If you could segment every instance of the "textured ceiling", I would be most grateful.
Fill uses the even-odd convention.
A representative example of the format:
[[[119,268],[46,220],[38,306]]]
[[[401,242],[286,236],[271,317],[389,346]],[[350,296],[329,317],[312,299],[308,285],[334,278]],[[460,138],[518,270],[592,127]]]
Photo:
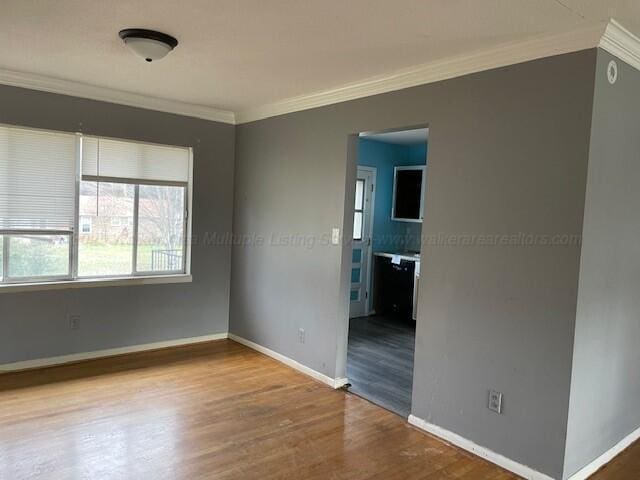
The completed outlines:
[[[391,72],[395,70],[542,34],[571,30],[613,17],[636,34],[640,34],[640,0],[327,0],[319,1],[283,0],[99,0],[2,0],[0,19],[0,68],[43,75],[158,97],[237,111]],[[126,50],[116,33],[125,27],[142,27],[160,30],[177,37],[181,44],[163,61],[146,64]]]

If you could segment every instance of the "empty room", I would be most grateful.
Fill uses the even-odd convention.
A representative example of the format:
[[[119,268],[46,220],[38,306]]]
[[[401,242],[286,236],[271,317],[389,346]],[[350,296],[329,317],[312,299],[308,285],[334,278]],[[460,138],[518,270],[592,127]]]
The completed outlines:
[[[184,479],[637,480],[640,476],[640,299],[640,215],[640,7],[628,0],[400,0],[396,1],[118,0],[4,0],[0,17],[0,344],[0,480]]]

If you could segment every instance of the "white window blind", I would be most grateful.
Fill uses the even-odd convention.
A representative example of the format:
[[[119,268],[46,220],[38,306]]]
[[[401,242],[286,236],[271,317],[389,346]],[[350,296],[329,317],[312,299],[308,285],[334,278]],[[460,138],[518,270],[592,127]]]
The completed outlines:
[[[157,181],[164,182],[187,183],[189,179],[189,149],[185,148],[133,142],[85,136],[83,140],[82,176],[87,180],[101,178],[131,182]]]
[[[76,135],[11,127],[0,125],[0,230],[57,230],[72,231],[74,223],[76,174]]]

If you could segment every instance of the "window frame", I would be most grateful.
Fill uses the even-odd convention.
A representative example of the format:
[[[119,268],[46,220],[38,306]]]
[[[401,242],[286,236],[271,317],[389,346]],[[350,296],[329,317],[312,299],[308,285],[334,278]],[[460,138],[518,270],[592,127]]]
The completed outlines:
[[[136,184],[135,189],[134,216],[133,224],[134,234],[134,247],[132,268],[135,275],[149,276],[154,275],[167,275],[179,273],[186,273],[187,230],[187,224],[188,186],[181,182],[166,182],[161,184],[155,183],[140,183]],[[138,270],[138,256],[139,224],[139,188],[141,185],[150,186],[167,186],[180,187],[184,188],[184,200],[185,210],[183,218],[183,222],[184,234],[182,240],[182,249],[183,253],[182,270],[167,270],[163,271],[145,270]]]
[[[17,229],[15,230],[1,230],[0,234],[3,238],[2,246],[3,250],[3,261],[2,278],[0,281],[0,286],[39,282],[45,283],[59,281],[67,281],[72,280],[73,268],[73,231],[61,230],[41,230]],[[32,237],[43,236],[68,236],[68,253],[69,257],[68,266],[68,274],[64,275],[42,275],[36,276],[14,277],[10,277],[10,265],[9,261],[11,248],[10,247],[11,242],[10,237],[28,236]]]
[[[134,263],[132,263],[132,269],[131,273],[106,275],[80,275],[79,270],[79,260],[80,240],[78,234],[77,238],[76,253],[76,265],[75,280],[84,281],[101,280],[135,278],[135,272]],[[100,183],[100,181],[93,179],[83,179],[81,174],[78,186],[83,181]],[[132,235],[132,251],[136,240],[135,230]],[[77,209],[79,214],[80,195],[78,195],[77,200],[78,205]],[[102,183],[126,183],[124,182],[108,182],[102,179]],[[134,193],[134,206],[137,198]],[[174,272],[174,274],[180,274],[183,272]],[[128,183],[131,185],[136,186],[132,183]],[[134,226],[135,224],[135,217],[134,219]]]
[[[192,229],[191,212],[193,197],[193,146],[173,145],[94,135],[90,136],[132,143],[184,148],[188,151],[188,182],[147,180],[90,176],[82,177],[82,148],[83,134],[76,131],[75,185],[74,208],[74,225],[72,230],[17,230],[0,230],[0,234],[3,238],[2,274],[0,278],[0,291],[15,291],[47,289],[136,284],[179,283],[191,282],[191,247]],[[125,274],[98,276],[82,276],[78,275],[79,253],[79,238],[82,233],[80,216],[80,186],[82,181],[90,181],[116,183],[126,183],[134,186],[135,193],[134,202],[132,261],[132,272]],[[137,270],[139,190],[140,185],[177,186],[184,188],[184,203],[182,247],[182,266],[181,270],[145,271]],[[56,235],[69,237],[69,270],[67,275],[51,276],[11,277],[9,271],[10,237],[19,235],[40,236]],[[18,127],[28,129],[56,133],[61,131],[28,127]]]

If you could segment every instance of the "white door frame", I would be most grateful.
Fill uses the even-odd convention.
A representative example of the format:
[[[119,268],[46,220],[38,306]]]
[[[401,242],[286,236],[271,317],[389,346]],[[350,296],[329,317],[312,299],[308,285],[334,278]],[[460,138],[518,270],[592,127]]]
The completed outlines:
[[[352,256],[354,248],[361,248],[361,283],[364,283],[365,291],[365,297],[363,301],[363,314],[366,316],[372,314],[371,303],[372,299],[371,290],[373,251],[372,239],[375,208],[375,202],[377,171],[377,167],[363,166],[358,165],[357,170],[356,179],[364,178],[369,180],[368,185],[365,181],[365,188],[370,188],[369,204],[363,217],[363,234],[361,242],[353,240],[352,245]],[[365,190],[364,199],[366,201],[368,192]]]

